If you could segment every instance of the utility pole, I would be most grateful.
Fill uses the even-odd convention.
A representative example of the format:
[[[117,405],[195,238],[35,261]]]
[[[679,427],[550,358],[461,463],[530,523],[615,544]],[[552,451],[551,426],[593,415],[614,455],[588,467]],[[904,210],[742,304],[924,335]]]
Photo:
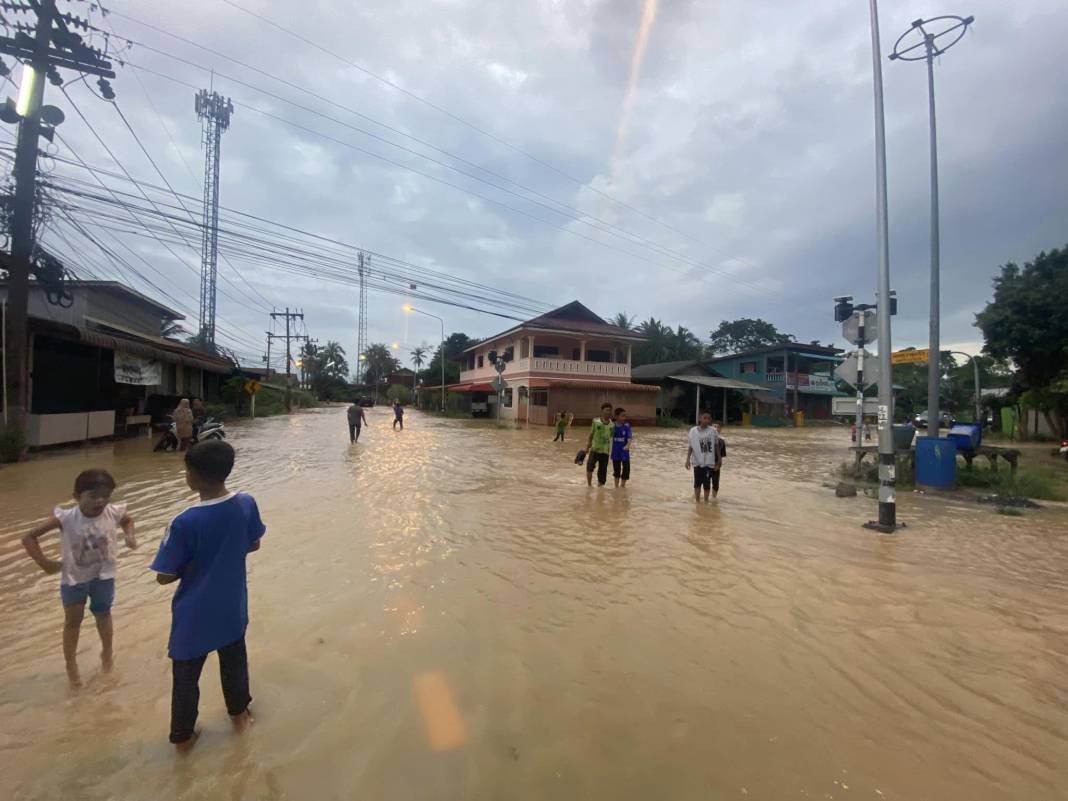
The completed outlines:
[[[938,438],[941,420],[940,397],[941,370],[940,355],[940,236],[937,137],[934,85],[934,58],[943,54],[963,37],[974,18],[945,15],[926,20],[922,19],[915,20],[909,29],[898,39],[890,56],[891,60],[913,61],[926,60],[928,75],[931,221],[930,226],[930,302],[928,380],[928,437]],[[909,46],[902,47],[913,33],[918,33],[922,40]],[[924,26],[943,27],[939,33],[931,33]],[[935,43],[944,36],[950,37],[940,46]]]
[[[202,254],[200,300],[200,336],[202,347],[209,352],[215,352],[215,333],[218,247],[218,221],[221,138],[223,132],[228,129],[234,106],[231,101],[212,91],[200,90],[195,97],[195,110],[202,123],[202,141],[205,152],[202,233]]]
[[[367,297],[366,278],[369,271],[370,258],[361,251],[358,255],[359,294],[357,320],[357,333],[356,384],[362,384],[363,369],[361,358],[368,346],[367,337]]]
[[[287,412],[291,411],[291,373],[292,363],[291,340],[295,338],[299,339],[299,336],[295,336],[291,333],[290,322],[292,320],[299,319],[303,320],[304,316],[303,312],[291,312],[288,306],[284,312],[271,312],[270,317],[275,318],[284,317],[286,331],[284,337],[286,341],[286,376],[285,401]],[[269,339],[276,336],[281,336],[277,335],[268,334]]]
[[[4,12],[35,13],[35,24],[5,20],[6,26],[15,30],[14,36],[0,38],[0,53],[13,56],[23,63],[19,97],[15,110],[19,123],[14,166],[15,186],[10,235],[10,258],[8,262],[8,298],[4,317],[5,381],[7,401],[4,412],[10,425],[23,429],[29,407],[28,386],[28,309],[29,281],[36,249],[34,228],[38,145],[41,134],[51,139],[56,125],[62,121],[62,113],[56,108],[43,106],[45,77],[58,86],[64,84],[58,68],[99,76],[98,85],[105,99],[113,99],[114,93],[106,79],[116,76],[101,50],[85,45],[81,36],[67,27],[87,27],[87,22],[71,14],[58,14],[54,0],[39,0],[31,3],[3,3]],[[42,110],[52,125],[42,128]]]

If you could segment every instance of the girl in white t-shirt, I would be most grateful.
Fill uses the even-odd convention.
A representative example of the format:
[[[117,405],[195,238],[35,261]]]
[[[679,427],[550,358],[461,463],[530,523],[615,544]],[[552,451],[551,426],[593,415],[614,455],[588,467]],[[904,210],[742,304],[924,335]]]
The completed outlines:
[[[55,508],[51,517],[24,536],[22,542],[31,558],[48,574],[62,572],[60,592],[65,614],[63,648],[68,677],[73,686],[79,686],[81,681],[76,659],[78,641],[86,600],[95,618],[102,645],[101,659],[104,672],[112,667],[112,624],[110,612],[115,592],[116,559],[118,547],[117,532],[122,529],[126,546],[131,549],[137,548],[134,524],[127,512],[125,504],[110,504],[110,498],[116,485],[112,476],[103,469],[84,470],[76,479],[73,496],[77,505]],[[57,528],[61,533],[61,560],[46,558],[38,540],[43,535]]]

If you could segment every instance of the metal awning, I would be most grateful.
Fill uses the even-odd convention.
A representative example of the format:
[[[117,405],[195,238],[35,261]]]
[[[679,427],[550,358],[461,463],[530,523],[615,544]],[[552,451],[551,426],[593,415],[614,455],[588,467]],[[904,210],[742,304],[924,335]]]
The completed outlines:
[[[234,368],[228,361],[193,354],[189,348],[177,351],[155,346],[151,343],[79,328],[77,330],[79,339],[86,344],[109,350],[129,353],[180,365],[193,367],[221,374],[229,374]]]
[[[841,362],[843,357],[827,354],[815,354],[802,352],[793,354],[796,356],[824,361],[837,362]]]
[[[766,392],[771,393],[773,390],[743,381],[711,376],[667,376],[671,380],[708,387],[739,390],[745,392]]]

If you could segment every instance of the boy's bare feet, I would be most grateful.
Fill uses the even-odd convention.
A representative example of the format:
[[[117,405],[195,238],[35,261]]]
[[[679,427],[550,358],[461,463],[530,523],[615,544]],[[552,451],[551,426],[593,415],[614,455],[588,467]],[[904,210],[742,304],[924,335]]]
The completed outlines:
[[[175,746],[176,752],[180,754],[185,754],[190,752],[199,738],[200,734],[199,730],[195,730],[190,738],[180,743],[176,743]]]
[[[66,666],[66,670],[71,688],[79,688],[83,686],[83,682],[81,678],[79,669],[76,662],[68,662]]]
[[[230,717],[236,732],[244,732],[252,725],[254,721],[249,710],[247,708],[245,711],[237,715]]]
[[[101,662],[102,670],[105,674],[111,672],[114,663],[113,660],[113,654],[110,652],[105,652],[101,651]]]

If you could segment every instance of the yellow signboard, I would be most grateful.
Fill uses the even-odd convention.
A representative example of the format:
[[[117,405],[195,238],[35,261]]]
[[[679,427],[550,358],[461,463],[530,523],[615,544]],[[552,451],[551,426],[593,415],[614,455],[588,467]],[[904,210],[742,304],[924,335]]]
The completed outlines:
[[[893,364],[901,364],[926,363],[929,358],[929,349],[918,349],[898,351],[891,354],[891,360]]]
[[[261,385],[258,381],[250,380],[245,383],[244,389],[247,394],[254,395],[261,389]]]

